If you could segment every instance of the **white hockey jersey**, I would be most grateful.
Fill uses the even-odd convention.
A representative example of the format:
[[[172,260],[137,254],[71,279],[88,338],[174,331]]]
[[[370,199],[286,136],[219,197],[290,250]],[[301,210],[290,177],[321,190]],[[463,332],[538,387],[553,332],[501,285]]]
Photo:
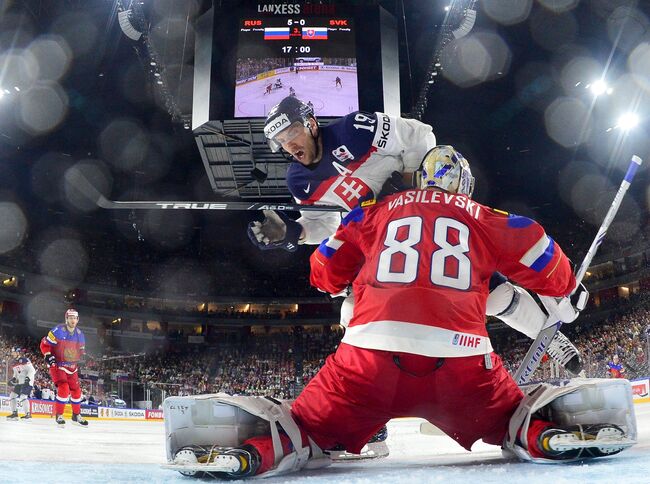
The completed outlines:
[[[13,377],[16,378],[19,384],[24,384],[26,378],[29,378],[30,384],[33,385],[36,371],[33,365],[29,359],[25,357],[20,357],[12,363]]]
[[[287,173],[287,184],[291,193],[299,203],[307,205],[336,205],[349,210],[358,205],[359,201],[378,195],[382,188],[393,172],[408,173],[417,170],[425,154],[437,144],[431,126],[416,120],[395,117],[382,113],[353,112],[320,129],[323,146],[322,158],[315,167],[307,167],[297,162],[291,164]],[[305,235],[300,243],[317,244],[335,232],[341,221],[340,214],[333,212],[302,212],[298,222],[303,226]]]

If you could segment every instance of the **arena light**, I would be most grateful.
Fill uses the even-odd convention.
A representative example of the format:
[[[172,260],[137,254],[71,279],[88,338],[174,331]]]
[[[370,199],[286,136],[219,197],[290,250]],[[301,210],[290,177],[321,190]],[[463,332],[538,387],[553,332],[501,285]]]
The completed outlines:
[[[135,41],[138,41],[142,35],[142,32],[138,31],[131,21],[131,17],[132,15],[131,10],[125,10],[118,12],[118,22],[123,33],[129,38]]]
[[[593,95],[597,97],[603,94],[611,94],[612,90],[603,80],[599,79],[589,84],[585,87],[589,88]]]
[[[639,121],[639,116],[632,112],[628,112],[621,115],[618,119],[617,126],[624,131],[628,131],[632,129],[638,125],[640,120]]]
[[[473,28],[475,24],[477,16],[477,11],[470,8],[465,11],[465,16],[459,27],[452,31],[452,34],[455,39],[459,39],[466,36]]]

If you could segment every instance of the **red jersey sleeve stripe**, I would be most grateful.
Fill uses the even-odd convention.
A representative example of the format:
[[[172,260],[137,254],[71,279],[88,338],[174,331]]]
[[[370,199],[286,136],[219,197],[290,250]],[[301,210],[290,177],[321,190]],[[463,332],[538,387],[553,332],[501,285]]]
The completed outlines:
[[[521,258],[519,262],[523,265],[532,269],[538,272],[542,271],[552,259],[555,251],[554,247],[555,245],[552,239],[544,233],[540,238]]]
[[[52,331],[50,331],[47,336],[46,339],[50,344],[54,345],[58,344],[57,340]]]
[[[343,241],[337,239],[332,236],[322,241],[317,250],[324,256],[329,259],[333,256],[343,243]]]

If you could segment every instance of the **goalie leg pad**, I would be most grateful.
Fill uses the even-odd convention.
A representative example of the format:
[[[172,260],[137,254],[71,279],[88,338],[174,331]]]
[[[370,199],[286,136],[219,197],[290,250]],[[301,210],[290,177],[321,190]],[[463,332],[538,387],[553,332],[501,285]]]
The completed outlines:
[[[171,463],[180,449],[193,445],[216,445],[224,447],[241,447],[245,441],[253,437],[270,434],[274,452],[274,465],[271,470],[258,475],[265,477],[289,473],[302,468],[317,468],[329,465],[331,461],[311,439],[308,446],[303,446],[301,432],[291,414],[290,402],[282,402],[264,397],[232,396],[224,394],[214,394],[185,397],[170,397],[164,401],[167,459]],[[279,425],[290,440],[294,451],[285,455],[278,427]]]
[[[510,420],[508,435],[504,443],[504,451],[513,453],[522,460],[545,463],[554,463],[559,461],[531,456],[528,450],[527,436],[533,415],[554,423],[559,426],[592,425],[603,423],[612,424],[619,427],[624,432],[625,449],[636,443],[637,431],[630,381],[622,379],[585,379],[577,378],[568,381],[564,386],[556,386],[546,383],[531,385],[521,388],[525,395]],[[569,462],[572,460],[564,460],[560,462]]]

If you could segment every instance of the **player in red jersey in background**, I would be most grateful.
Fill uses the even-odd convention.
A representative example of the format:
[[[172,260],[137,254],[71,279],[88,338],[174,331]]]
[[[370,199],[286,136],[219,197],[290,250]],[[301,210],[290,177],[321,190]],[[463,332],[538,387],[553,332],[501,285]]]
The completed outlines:
[[[80,425],[87,426],[89,422],[80,415],[80,404],[82,399],[78,373],[78,364],[85,353],[85,338],[83,333],[77,326],[79,319],[79,313],[73,309],[68,309],[65,314],[65,323],[55,327],[41,340],[40,347],[42,353],[49,368],[49,372],[57,389],[55,405],[56,423],[60,425],[66,424],[63,415],[65,407],[69,399],[72,407],[72,420]]]
[[[238,448],[212,447],[208,452],[196,446],[182,449],[184,461],[213,463],[209,471],[223,477],[244,477],[263,474],[272,475],[308,467],[311,459],[322,461],[322,450],[342,444],[348,452],[358,453],[369,438],[392,418],[419,417],[427,419],[469,451],[476,440],[503,447],[524,460],[564,461],[612,455],[635,443],[635,423],[627,420],[628,432],[607,420],[615,415],[599,413],[587,424],[574,417],[572,408],[563,410],[575,426],[552,423],[539,402],[552,403],[570,391],[542,385],[522,392],[493,351],[484,320],[491,276],[497,270],[537,293],[556,298],[556,312],[563,322],[573,322],[589,297],[584,285],[577,286],[569,259],[541,226],[531,219],[497,211],[471,200],[474,181],[467,161],[449,145],[432,148],[422,162],[420,188],[392,194],[374,205],[352,209],[334,235],[323,241],[311,257],[311,284],[326,292],[337,293],[352,283],[357,297],[354,314],[338,348],[289,408],[279,403],[270,410],[268,400],[234,396],[221,400],[273,422],[279,422],[286,432],[245,439]],[[618,385],[616,403],[629,412],[630,386]],[[586,383],[576,381],[570,392],[591,391]]]
[[[608,377],[613,378],[626,378],[625,373],[625,369],[623,365],[620,361],[619,356],[616,354],[614,354],[612,360],[607,363],[607,369]]]

